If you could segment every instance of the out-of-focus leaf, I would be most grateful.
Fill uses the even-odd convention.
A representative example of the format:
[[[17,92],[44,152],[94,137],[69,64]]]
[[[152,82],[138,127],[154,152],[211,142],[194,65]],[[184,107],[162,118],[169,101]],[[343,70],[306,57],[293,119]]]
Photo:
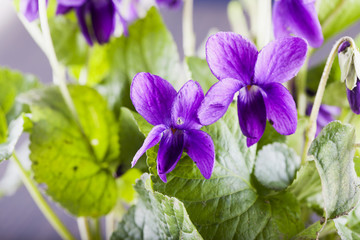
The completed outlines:
[[[209,89],[214,84],[219,81],[216,78],[211,72],[208,65],[206,60],[205,59],[201,59],[197,57],[187,57],[186,60],[188,66],[191,73],[192,79],[199,82],[205,94]]]
[[[341,239],[346,240],[355,240],[360,239],[360,208],[358,207],[351,211],[349,215],[340,217],[340,218],[334,220],[337,231],[341,238]]]
[[[322,0],[318,2],[318,7],[317,5],[319,19],[322,26],[322,29],[325,39],[329,39],[331,37],[344,30],[359,20],[360,20],[360,13],[358,10],[360,7],[360,0]]]
[[[157,9],[152,7],[148,12],[145,18],[139,20],[129,27],[129,37],[123,36],[113,40],[107,48],[110,65],[110,72],[109,76],[98,88],[100,93],[107,98],[109,103],[117,115],[121,106],[124,106],[133,109],[129,93],[130,89],[130,85],[134,76],[139,72],[149,72],[153,74],[158,75],[170,82],[178,88],[185,82],[183,71],[180,63],[179,56],[176,45],[170,33],[167,29]]]
[[[21,100],[29,104],[31,108],[33,125],[30,137],[31,160],[35,179],[38,183],[44,183],[47,187],[47,192],[51,197],[74,215],[98,217],[107,213],[114,207],[117,197],[117,192],[114,176],[115,166],[119,164],[118,159],[119,151],[117,127],[114,117],[107,107],[106,101],[93,89],[83,86],[69,86],[69,91],[74,103],[81,124],[80,128],[67,107],[57,87],[49,87],[42,90],[34,90],[23,96]]]
[[[267,122],[266,125],[265,131],[259,142],[257,144],[257,152],[261,150],[263,147],[267,145],[275,142],[284,143],[286,142],[286,136],[280,134],[275,130],[271,124]]]

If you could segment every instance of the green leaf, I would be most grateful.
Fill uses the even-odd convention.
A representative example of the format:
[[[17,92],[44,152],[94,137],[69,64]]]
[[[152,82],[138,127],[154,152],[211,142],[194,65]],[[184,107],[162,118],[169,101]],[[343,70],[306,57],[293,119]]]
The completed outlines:
[[[116,178],[116,182],[118,190],[118,199],[125,202],[130,204],[135,198],[135,189],[133,188],[133,184],[135,184],[136,180],[141,177],[142,172],[135,168],[131,168],[127,172],[117,179]]]
[[[358,207],[352,211],[351,212],[348,216],[343,216],[339,218],[334,220],[339,236],[340,235],[341,239],[347,240],[351,240],[360,239],[360,207]]]
[[[203,89],[205,93],[209,90],[211,86],[218,82],[216,78],[211,72],[208,65],[206,60],[196,57],[187,57],[186,60],[188,66],[191,73],[191,79],[199,82]]]
[[[251,174],[253,169],[256,151],[256,147],[246,148],[246,137],[242,135],[238,122],[236,105],[232,104],[223,118],[214,124],[205,128],[212,138],[215,146],[216,160],[211,179],[205,180],[194,163],[185,153],[173,171],[167,174],[168,183],[164,183],[157,177],[153,176],[154,190],[178,199],[183,202],[192,221],[205,239],[254,239],[258,238],[271,239],[278,239],[280,235],[291,236],[296,234],[299,219],[293,220],[285,219],[280,227],[278,219],[281,210],[287,211],[290,216],[299,216],[297,201],[285,201],[280,204],[276,204],[279,200],[290,198],[290,196],[279,197],[277,200],[260,197],[251,182]],[[156,163],[156,147],[147,151],[148,163],[154,172]],[[277,208],[276,212],[273,208]]]
[[[322,0],[317,3],[318,5],[318,14],[325,40],[346,29],[360,19],[360,13],[358,10],[360,7],[360,0]]]
[[[108,55],[110,64],[110,75],[99,87],[101,93],[107,98],[109,103],[117,114],[121,106],[124,106],[133,109],[129,94],[130,85],[135,75],[140,72],[149,72],[159,76],[169,81],[175,86],[180,87],[181,83],[185,81],[176,45],[170,33],[167,29],[157,9],[152,7],[148,12],[145,18],[139,20],[129,27],[129,37],[123,36],[112,41],[108,47]]]
[[[51,197],[74,215],[97,217],[107,213],[115,206],[117,195],[116,185],[113,173],[118,162],[119,148],[118,142],[117,127],[113,114],[107,109],[107,103],[95,90],[84,86],[69,86],[69,91],[78,114],[83,131],[74,120],[57,87],[49,87],[42,90],[35,90],[22,97],[22,101],[26,102],[31,106],[33,126],[30,137],[31,160],[35,179],[38,183],[44,183],[47,187],[47,192]]]
[[[40,87],[40,84],[37,78],[32,75],[24,75],[19,72],[15,71],[5,68],[0,68],[0,107],[3,112],[6,116],[7,122],[9,123],[13,120],[17,118],[22,112],[28,111],[28,108],[22,104],[16,101],[16,97],[20,94],[25,92],[31,89]]]
[[[285,144],[276,143],[266,146],[261,150],[258,153],[255,165],[255,176],[260,183],[267,188],[275,190],[282,190],[286,188],[291,184],[295,177],[295,175],[300,166],[301,161],[299,157],[295,152],[295,151],[289,148]]]
[[[323,226],[320,222],[321,221],[318,221],[316,222],[305,229],[299,233],[294,237],[291,239],[304,240],[308,240],[317,239],[319,233]]]
[[[88,46],[78,26],[78,22],[70,19],[68,16],[62,15],[57,15],[49,19],[49,25],[51,32],[52,37],[55,41],[54,42],[54,46],[57,57],[60,62],[66,66],[75,65],[82,65],[86,64],[88,52]]]
[[[191,221],[182,202],[175,198],[166,196],[153,190],[151,183],[150,177],[148,174],[144,174],[138,182],[136,183],[135,188],[139,195],[139,201],[136,206],[133,206],[118,225],[117,229],[112,235],[111,240],[126,239],[132,239],[136,240],[141,239],[190,239],[196,240],[198,239],[203,239]]]
[[[25,117],[21,116],[17,119],[12,121],[9,126],[9,134],[5,143],[0,144],[0,163],[5,160],[9,159],[12,155],[15,149],[15,145],[16,145],[20,137],[23,132],[24,118]]]
[[[325,217],[328,219],[336,218],[347,213],[356,206],[359,200],[359,181],[355,172],[353,159],[355,150],[354,146],[355,142],[355,129],[350,125],[342,124],[337,121],[329,123],[314,141],[310,147],[309,154],[313,157],[321,179],[322,187],[322,193],[324,201]]]

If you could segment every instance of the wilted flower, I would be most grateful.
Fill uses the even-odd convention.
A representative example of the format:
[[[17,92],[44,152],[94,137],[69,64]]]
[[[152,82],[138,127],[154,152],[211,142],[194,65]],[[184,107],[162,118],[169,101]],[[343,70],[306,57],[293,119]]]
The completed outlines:
[[[134,166],[140,157],[150,148],[154,146],[160,141],[157,159],[157,166],[159,177],[166,183],[166,174],[172,171],[181,157],[183,151],[186,151],[190,158],[195,162],[201,173],[208,180],[211,176],[215,157],[213,141],[209,135],[199,129],[202,127],[197,118],[198,109],[204,97],[201,87],[197,82],[190,80],[177,93],[170,83],[158,76],[147,73],[138,73],[133,80],[130,91],[130,96],[134,106],[138,113],[144,117],[150,124],[155,125],[134,157],[131,165]]]
[[[315,7],[315,0],[275,0],[273,8],[273,13],[274,33],[276,38],[280,38],[285,36],[289,36],[290,34],[294,34],[307,40],[310,46],[315,47],[320,47],[322,44],[324,39],[323,38],[321,27],[317,14]]]
[[[317,125],[316,136],[320,133],[323,128],[329,123],[335,120],[338,115],[340,115],[341,111],[341,110],[339,107],[322,104],[320,105],[317,121]],[[313,105],[312,104],[308,104],[306,111],[306,115],[309,116],[310,116]]]
[[[259,141],[265,129],[267,119],[280,134],[287,135],[295,133],[297,125],[297,113],[295,103],[290,93],[282,84],[295,76],[298,72],[305,61],[307,49],[307,44],[303,39],[294,37],[283,38],[271,42],[259,52],[257,50],[254,44],[240,35],[233,33],[219,33],[209,38],[206,45],[206,54],[207,61],[212,72],[220,81],[211,87],[206,96],[199,110],[199,115],[200,122],[204,125],[212,124],[224,115],[237,92],[239,93],[238,98],[238,114],[240,126],[243,133],[247,138],[247,145],[250,146]]]
[[[339,63],[341,72],[341,81],[345,81],[347,90],[347,95],[350,107],[355,114],[360,114],[360,89],[359,84],[360,80],[360,54],[356,46],[352,46],[349,42],[346,41],[339,47],[338,52]]]

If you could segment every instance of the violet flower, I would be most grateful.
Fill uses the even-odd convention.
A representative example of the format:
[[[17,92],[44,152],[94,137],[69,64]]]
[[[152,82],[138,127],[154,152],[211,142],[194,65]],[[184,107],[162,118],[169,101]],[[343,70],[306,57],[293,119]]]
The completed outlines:
[[[323,38],[321,26],[316,12],[315,5],[315,0],[276,0],[273,6],[273,12],[274,34],[276,38],[280,38],[292,34],[303,38],[307,40],[310,46],[316,48],[321,46],[323,42]]]
[[[89,45],[93,45],[93,41],[96,40],[99,44],[103,44],[108,42],[115,28],[115,13],[116,15],[115,6],[113,0],[58,0],[57,14],[64,14],[68,12],[73,9],[75,10],[81,30],[83,34]],[[91,26],[86,19],[91,18]]]
[[[345,83],[347,91],[347,96],[350,107],[352,111],[356,114],[360,114],[360,54],[356,46],[352,46],[349,42],[346,41],[339,47],[338,52],[339,63],[341,72],[341,81]]]
[[[134,166],[140,157],[149,149],[154,146],[160,141],[157,159],[157,168],[159,176],[166,183],[166,174],[172,171],[181,157],[183,151],[186,151],[190,158],[195,162],[201,173],[206,179],[210,179],[213,170],[215,154],[213,141],[209,135],[203,131],[199,130],[202,126],[197,119],[197,113],[204,96],[201,86],[197,82],[190,80],[177,93],[170,83],[158,76],[147,73],[138,73],[134,78],[130,90],[130,96],[134,106],[138,113],[144,117],[146,121],[155,126],[148,135],[143,144],[134,157],[131,165]]]
[[[341,108],[334,106],[327,105],[323,104],[321,104],[318,115],[317,121],[317,125],[316,136],[320,133],[323,128],[329,123],[337,119],[335,118],[340,115],[341,111]],[[313,105],[314,104],[308,104],[306,111],[306,115],[309,116],[310,116]]]
[[[38,5],[38,0],[21,0],[20,3],[20,11],[25,17],[29,22],[36,20],[39,16],[38,10],[39,12]],[[48,0],[46,2],[47,4]]]
[[[282,38],[271,42],[259,52],[254,44],[240,35],[233,33],[226,33],[222,32],[214,35],[207,40],[206,47],[206,58],[209,66],[212,72],[220,81],[212,86],[206,95],[204,100],[199,110],[198,116],[201,124],[206,125],[212,124],[224,115],[228,107],[233,100],[235,94],[239,92],[238,99],[238,114],[240,127],[243,133],[247,138],[247,145],[248,147],[258,142],[263,134],[265,129],[267,119],[280,134],[287,135],[293,134],[296,130],[297,124],[297,113],[295,103],[290,93],[282,84],[295,76],[298,72],[305,61],[307,49],[307,44],[303,39],[295,37]]]
[[[182,3],[182,0],[156,0],[157,5],[162,6],[164,6],[170,8],[175,8],[179,7]]]

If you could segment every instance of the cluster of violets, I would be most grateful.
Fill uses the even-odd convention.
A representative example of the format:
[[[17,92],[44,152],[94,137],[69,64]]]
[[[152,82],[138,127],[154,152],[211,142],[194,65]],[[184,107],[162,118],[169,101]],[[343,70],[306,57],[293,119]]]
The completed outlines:
[[[211,87],[205,96],[201,87],[197,82],[190,80],[177,92],[169,82],[158,76],[147,73],[139,73],[134,77],[130,91],[130,96],[136,111],[154,126],[133,159],[132,167],[146,151],[160,142],[157,160],[158,176],[166,183],[166,174],[173,171],[184,150],[196,164],[203,176],[208,180],[211,176],[215,159],[215,151],[212,139],[206,132],[199,130],[204,126],[213,124],[224,115],[237,93],[237,103],[239,124],[242,132],[247,138],[247,147],[251,146],[258,142],[264,133],[267,120],[281,135],[289,135],[295,133],[297,126],[297,113],[295,101],[289,91],[282,84],[295,77],[305,62],[308,46],[316,48],[321,46],[324,40],[315,8],[315,1],[301,0],[277,0],[273,6],[273,22],[275,39],[259,51],[251,41],[235,33],[221,32],[210,37],[206,44],[206,59],[212,73],[219,81]],[[83,34],[90,46],[95,41],[101,44],[108,42],[115,29],[117,23],[121,24],[126,35],[128,24],[140,17],[138,7],[145,0],[58,0],[57,14],[65,14],[74,9]],[[346,41],[339,49],[339,58],[342,71],[342,80],[346,81],[348,97],[351,108],[355,113],[360,114],[360,89],[357,85],[360,77],[360,71],[353,62],[360,61],[360,57]],[[340,109],[323,105],[320,109],[318,124],[318,132],[339,113]],[[30,22],[38,17],[38,0],[21,0],[21,10]],[[156,0],[157,5],[175,8],[181,4],[181,0]],[[311,105],[306,112],[311,112]]]
[[[75,11],[81,31],[89,45],[93,45],[94,40],[100,44],[107,43],[118,25],[120,24],[125,35],[128,35],[128,25],[140,17],[142,12],[144,12],[153,5],[163,6],[170,8],[176,8],[180,6],[183,0],[57,0],[57,7],[56,14],[66,14],[71,11]],[[20,10],[29,21],[35,21],[38,17],[38,0],[21,0],[20,5]],[[91,22],[87,20],[91,18]]]

